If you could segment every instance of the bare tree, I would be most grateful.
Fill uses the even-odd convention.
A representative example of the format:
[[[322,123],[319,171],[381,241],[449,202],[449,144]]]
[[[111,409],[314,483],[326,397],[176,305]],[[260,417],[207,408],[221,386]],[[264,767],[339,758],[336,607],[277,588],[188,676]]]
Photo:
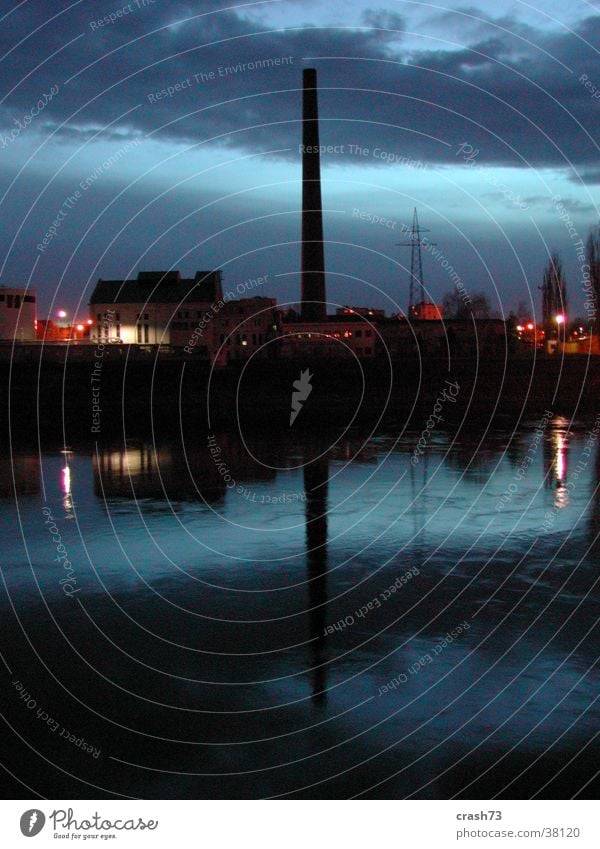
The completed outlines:
[[[587,262],[589,266],[590,280],[595,303],[600,303],[600,224],[597,224],[589,233],[586,246]]]
[[[543,281],[541,288],[543,301],[542,306],[543,322],[548,323],[553,322],[558,314],[566,317],[568,304],[566,284],[561,260],[557,252],[553,251],[544,272]]]

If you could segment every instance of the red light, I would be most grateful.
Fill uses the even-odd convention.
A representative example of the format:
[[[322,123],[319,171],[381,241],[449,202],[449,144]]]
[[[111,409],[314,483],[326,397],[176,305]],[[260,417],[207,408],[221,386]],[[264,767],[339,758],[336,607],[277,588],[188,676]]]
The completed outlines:
[[[527,329],[529,330],[533,330],[534,328],[534,324],[530,322],[530,323],[527,324]]]
[[[92,319],[88,319],[86,323],[88,324],[86,325],[92,325],[93,323]]]
[[[82,331],[84,330],[84,325],[80,324],[77,325],[77,330],[81,332]]]

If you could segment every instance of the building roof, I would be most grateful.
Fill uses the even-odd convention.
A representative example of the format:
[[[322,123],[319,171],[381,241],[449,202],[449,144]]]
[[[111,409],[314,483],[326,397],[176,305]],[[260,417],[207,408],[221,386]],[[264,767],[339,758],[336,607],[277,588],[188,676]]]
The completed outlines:
[[[127,280],[98,280],[90,299],[90,304],[129,303],[137,304],[199,302],[210,303],[221,297],[221,271],[198,271],[194,278],[181,278],[179,271],[157,271],[139,272],[137,279]]]

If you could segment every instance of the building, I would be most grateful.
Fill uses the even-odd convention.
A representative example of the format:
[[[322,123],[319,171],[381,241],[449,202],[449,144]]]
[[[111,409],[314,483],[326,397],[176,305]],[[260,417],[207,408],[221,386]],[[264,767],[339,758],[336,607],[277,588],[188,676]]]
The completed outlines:
[[[443,320],[443,307],[437,305],[431,302],[426,301],[422,301],[413,305],[411,317],[416,320],[439,321]]]
[[[511,335],[506,322],[502,319],[478,319],[474,321],[468,319],[422,320],[398,317],[387,319],[381,327],[381,333],[390,357],[395,360],[418,355],[465,357],[485,356],[490,357],[504,356],[510,345]]]
[[[140,272],[135,280],[98,280],[90,299],[91,341],[97,342],[184,347],[188,344],[192,332],[198,325],[212,305],[222,301],[221,271],[198,271],[194,278],[182,278],[179,271],[158,271]],[[211,348],[213,323],[208,321],[202,347]]]
[[[374,357],[378,351],[381,339],[378,325],[383,317],[372,316],[365,319],[360,313],[342,315],[328,316],[323,322],[306,322],[300,319],[296,321],[287,318],[282,325],[279,349],[281,356],[290,358],[303,357],[313,357],[333,359],[356,357],[361,359]]]
[[[281,335],[281,312],[277,307],[276,299],[259,296],[255,297],[225,302],[223,306],[213,319],[212,358],[219,364],[223,365],[232,360],[247,359],[251,356],[275,356],[277,351],[268,343]]]
[[[336,309],[336,317],[359,316],[367,318],[383,318],[385,314],[384,310],[366,307],[345,306]]]
[[[32,289],[7,287],[3,286],[0,289],[0,341],[30,342],[36,340],[36,291]]]

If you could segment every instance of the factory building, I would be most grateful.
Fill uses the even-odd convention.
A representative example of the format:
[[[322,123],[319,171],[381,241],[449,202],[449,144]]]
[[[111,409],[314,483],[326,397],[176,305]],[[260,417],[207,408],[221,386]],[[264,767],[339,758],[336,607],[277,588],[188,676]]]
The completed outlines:
[[[221,271],[198,271],[194,278],[182,278],[179,271],[150,271],[139,273],[136,280],[98,280],[90,299],[91,341],[98,342],[147,346],[165,346],[184,347],[190,338],[191,333],[212,305],[222,300]],[[213,327],[209,323],[204,338],[204,345],[211,348]]]
[[[0,341],[30,342],[36,340],[36,291],[32,289],[8,287],[2,286],[0,290]]]

